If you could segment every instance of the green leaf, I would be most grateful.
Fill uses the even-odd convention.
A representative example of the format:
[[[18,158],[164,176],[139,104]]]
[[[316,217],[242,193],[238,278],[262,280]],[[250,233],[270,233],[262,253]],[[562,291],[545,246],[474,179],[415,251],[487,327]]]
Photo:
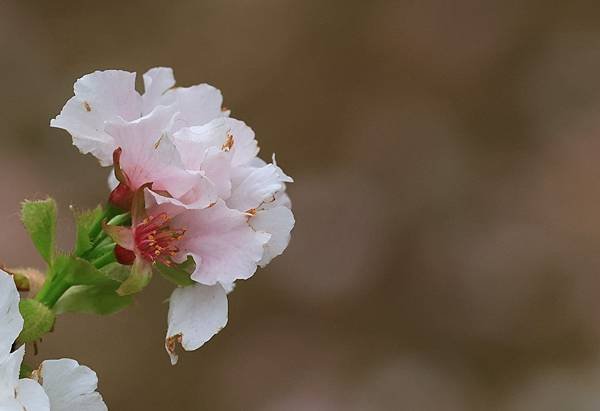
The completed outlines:
[[[163,264],[159,264],[155,265],[157,271],[165,278],[173,283],[178,286],[188,286],[196,283],[190,278],[190,276],[194,269],[195,264],[192,258],[188,257],[187,261],[181,264],[169,267]]]
[[[22,221],[32,240],[35,246],[46,262],[51,266],[54,255],[55,245],[55,238],[57,214],[57,207],[56,203],[53,199],[49,198],[45,200],[33,201],[26,201],[22,204],[21,217]]]
[[[150,282],[152,275],[152,265],[141,258],[136,258],[132,266],[130,275],[121,285],[117,291],[118,294],[123,296],[138,293],[144,289]]]
[[[55,321],[55,314],[45,305],[35,300],[29,299],[20,300],[19,308],[24,320],[24,326],[18,338],[18,342],[25,343],[36,341],[51,330]]]
[[[133,302],[133,296],[121,296],[116,293],[115,289],[93,286],[76,286],[69,289],[61,298],[57,303],[55,307],[56,314],[69,313],[79,313],[90,314],[107,315],[115,313],[125,308]]]
[[[74,211],[76,222],[76,240],[74,254],[80,256],[93,247],[93,239],[90,235],[93,228],[101,223],[102,218],[104,217],[105,213],[102,207],[99,206],[94,209],[81,212]]]

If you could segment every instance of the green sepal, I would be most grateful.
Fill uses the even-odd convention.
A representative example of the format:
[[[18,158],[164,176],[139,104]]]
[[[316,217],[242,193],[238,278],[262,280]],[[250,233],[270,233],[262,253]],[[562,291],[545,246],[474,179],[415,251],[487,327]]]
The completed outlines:
[[[38,340],[52,329],[55,321],[55,313],[45,305],[38,301],[30,299],[25,299],[20,301],[19,306],[20,312],[24,320],[23,328],[18,338],[18,343],[24,343],[33,342]]]
[[[106,276],[120,283],[124,282],[130,275],[131,271],[131,267],[129,266],[123,265],[117,262],[114,262],[100,269],[101,272]]]
[[[88,314],[109,315],[118,312],[130,305],[133,301],[133,296],[122,296],[117,294],[114,288],[83,285],[71,287],[59,300],[54,308],[57,314],[70,313],[81,313]]]
[[[35,246],[46,262],[51,265],[54,257],[57,214],[57,207],[56,203],[53,199],[49,198],[45,200],[31,201],[23,201],[21,212],[21,219]]]
[[[194,271],[195,265],[194,261],[192,257],[188,257],[188,259],[184,263],[172,266],[167,266],[163,264],[155,264],[156,271],[160,274],[166,279],[178,286],[188,286],[196,284],[190,277],[191,273]]]
[[[86,252],[90,250],[93,246],[93,239],[90,235],[94,227],[100,225],[102,220],[105,215],[105,212],[101,206],[97,206],[95,209],[84,211],[77,211],[73,210],[76,222],[76,238],[74,254],[78,256],[82,256]]]
[[[129,276],[121,285],[117,291],[118,294],[124,296],[138,293],[144,289],[150,282],[152,275],[152,265],[141,258],[136,258],[131,268],[131,272]]]

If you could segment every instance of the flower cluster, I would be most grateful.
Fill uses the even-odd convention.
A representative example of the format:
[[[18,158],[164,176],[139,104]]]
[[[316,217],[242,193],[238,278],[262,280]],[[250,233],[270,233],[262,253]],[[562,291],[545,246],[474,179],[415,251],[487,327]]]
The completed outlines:
[[[206,84],[189,87],[176,87],[172,69],[155,67],[143,75],[144,94],[135,90],[135,73],[116,70],[100,71],[84,76],[75,83],[73,97],[68,100],[60,114],[51,122],[51,126],[68,130],[81,153],[90,153],[98,159],[101,165],[114,167],[108,180],[111,190],[109,201],[113,208],[129,214],[130,219],[116,222],[103,220],[103,232],[116,244],[105,243],[113,247],[115,259],[122,265],[131,265],[130,273],[119,286],[117,294],[124,297],[139,292],[150,280],[153,270],[165,275],[178,285],[171,295],[165,346],[174,364],[177,360],[175,349],[178,342],[186,350],[196,350],[227,324],[227,293],[232,290],[236,281],[250,278],[259,266],[264,266],[286,249],[294,223],[290,200],[284,191],[292,179],[284,173],[273,158],[270,164],[257,157],[259,151],[253,130],[243,122],[230,117],[229,111],[223,108],[220,90]]]

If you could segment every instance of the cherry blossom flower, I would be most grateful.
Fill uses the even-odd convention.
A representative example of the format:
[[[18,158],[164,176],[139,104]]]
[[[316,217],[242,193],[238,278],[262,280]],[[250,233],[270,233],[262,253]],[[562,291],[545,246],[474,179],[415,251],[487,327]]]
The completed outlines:
[[[87,367],[79,365],[76,361],[67,359],[44,361],[38,370],[33,373],[32,378],[19,378],[19,373],[25,350],[23,345],[15,351],[11,352],[12,347],[23,327],[23,319],[19,311],[19,295],[11,276],[0,270],[0,411],[70,411],[74,410],[103,411],[108,409],[97,391],[97,378],[95,373]]]
[[[191,257],[196,265],[190,276],[195,285],[176,289],[171,297],[166,347],[175,363],[174,347],[179,342],[185,350],[197,349],[227,324],[227,292],[232,291],[235,281],[249,279],[259,266],[264,266],[284,251],[290,240],[290,233],[295,223],[285,185],[293,181],[277,164],[274,158],[271,165],[257,157],[259,150],[254,131],[243,122],[229,117],[229,112],[221,110],[222,98],[219,91],[206,84],[187,88],[173,88],[175,82],[171,68],[155,68],[144,74],[145,93],[140,95],[134,89],[135,74],[118,71],[98,72],[85,76],[75,83],[75,94],[51,125],[65,129],[71,133],[75,145],[84,153],[92,153],[105,165],[115,165],[114,177],[110,179],[111,202],[125,209],[132,208],[132,227],[105,226],[105,230],[117,242],[116,253],[119,262],[132,265],[132,273],[118,291],[122,294],[135,294],[150,281],[153,265],[172,265],[182,263]],[[144,193],[144,197],[133,199],[136,192]]]

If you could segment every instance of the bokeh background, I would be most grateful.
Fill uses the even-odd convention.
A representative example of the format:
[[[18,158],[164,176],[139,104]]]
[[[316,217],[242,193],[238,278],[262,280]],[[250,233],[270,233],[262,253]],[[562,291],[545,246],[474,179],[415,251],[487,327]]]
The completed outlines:
[[[600,8],[594,2],[490,1],[473,0],[325,1],[317,0],[51,1],[0,0],[0,142],[0,260],[11,266],[42,265],[18,220],[19,201],[52,195],[61,203],[61,245],[68,247],[74,232],[68,206],[92,207],[107,198],[106,171],[93,158],[79,155],[66,132],[47,126],[71,95],[74,79],[97,69],[118,68],[141,72],[158,65],[173,66],[180,86],[207,82],[220,88],[232,113],[256,129],[264,159],[276,151],[280,164],[297,180],[290,188],[297,224],[289,250],[230,295],[230,324],[201,350],[182,356],[179,366],[171,367],[163,346],[170,285],[158,277],[129,310],[111,317],[64,316],[29,362],[69,355],[98,371],[101,390],[111,410],[243,410],[590,411],[600,408]]]

